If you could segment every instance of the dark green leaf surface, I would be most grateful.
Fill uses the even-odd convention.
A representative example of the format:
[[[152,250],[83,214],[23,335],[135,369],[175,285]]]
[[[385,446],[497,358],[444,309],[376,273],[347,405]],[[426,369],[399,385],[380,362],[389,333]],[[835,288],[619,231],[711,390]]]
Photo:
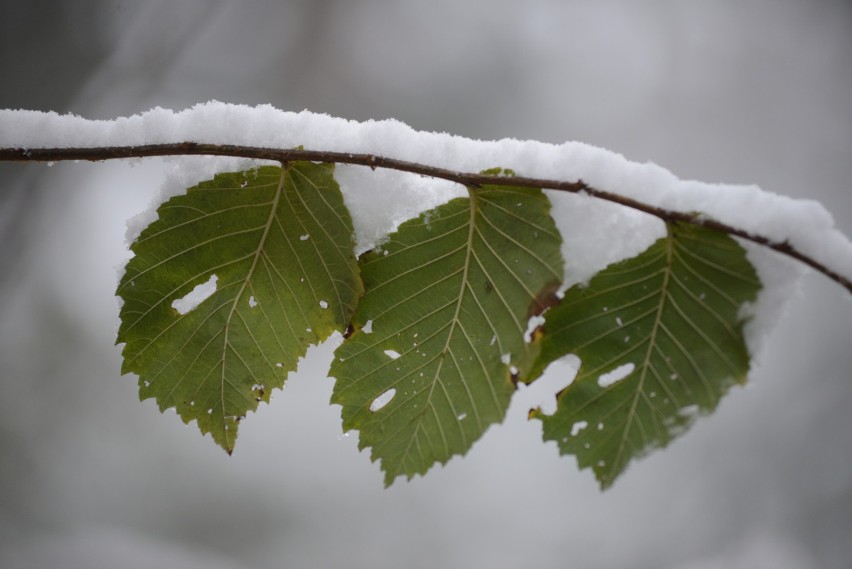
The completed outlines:
[[[155,398],[161,410],[173,407],[186,423],[195,420],[203,433],[208,433],[229,453],[233,448],[239,421],[261,401],[268,401],[271,389],[280,387],[308,348],[347,326],[362,290],[353,251],[353,226],[333,174],[333,165],[292,163],[285,169],[274,167],[218,175],[159,206],[159,219],[147,227],[131,247],[135,255],[130,261],[116,293],[123,299],[118,342],[125,342],[122,373],[138,373],[141,399]],[[172,305],[202,283],[215,283],[215,292],[183,315]]]
[[[551,416],[533,413],[543,421],[544,439],[557,441],[561,453],[575,455],[581,468],[591,467],[603,488],[608,487],[633,459],[664,445],[687,428],[697,413],[713,410],[731,385],[744,382],[749,369],[749,357],[743,337],[742,305],[755,300],[761,285],[741,246],[724,234],[688,225],[668,225],[668,235],[635,258],[608,267],[591,280],[587,287],[576,286],[569,290],[560,304],[547,313],[540,360],[536,364],[535,375],[551,362],[567,354],[576,354],[582,362],[577,378],[558,396],[557,411]]]
[[[458,198],[401,225],[385,245],[362,256],[361,269],[367,291],[353,320],[354,333],[337,349],[330,374],[337,378],[331,402],[341,404],[344,430],[358,429],[360,448],[372,447],[372,460],[380,459],[387,485],[400,475],[422,474],[436,462],[445,463],[451,456],[465,453],[490,425],[503,419],[518,376],[523,380],[535,355],[524,339],[529,317],[539,312],[562,278],[561,239],[549,214],[550,204],[542,192],[503,186],[489,186],[469,191],[470,198]]]

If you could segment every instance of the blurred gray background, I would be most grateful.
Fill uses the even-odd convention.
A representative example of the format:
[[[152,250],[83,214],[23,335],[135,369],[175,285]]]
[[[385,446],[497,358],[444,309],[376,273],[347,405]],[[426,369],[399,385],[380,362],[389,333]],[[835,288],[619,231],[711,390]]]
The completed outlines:
[[[774,568],[852,567],[852,301],[849,294],[818,275],[809,275],[767,344],[747,389],[734,389],[717,411],[668,448],[634,464],[612,489],[602,494],[590,474],[540,441],[540,425],[524,420],[529,405],[521,391],[504,425],[491,429],[466,457],[385,490],[377,466],[357,450],[355,436],[341,437],[338,408],[327,405],[332,381],[323,376],[331,351],[320,348],[274,400],[244,422],[235,455],[230,458],[171,413],[161,416],[152,401],[138,403],[135,377],[120,375],[114,269],[127,256],[123,236],[126,219],[145,207],[163,180],[161,161],[126,163],[0,166],[0,568],[201,567],[384,567]],[[852,8],[843,0],[517,2],[497,1],[364,2],[337,0],[243,2],[67,0],[38,2],[0,1],[0,107],[52,110],[107,120],[160,106],[179,109],[212,99],[316,111],[359,120],[395,117],[421,130],[446,131],[473,138],[531,138],[556,143],[573,139],[613,149],[636,161],[655,161],[683,178],[761,185],[765,190],[823,201],[847,235],[852,234]]]

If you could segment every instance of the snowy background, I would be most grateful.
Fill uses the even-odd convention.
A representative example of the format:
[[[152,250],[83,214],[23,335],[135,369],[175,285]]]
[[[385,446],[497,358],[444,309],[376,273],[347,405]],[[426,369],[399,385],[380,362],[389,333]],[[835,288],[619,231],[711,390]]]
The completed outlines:
[[[120,377],[114,268],[125,258],[125,221],[145,208],[163,183],[165,165],[154,159],[127,163],[0,166],[0,567],[384,567],[550,567],[706,569],[847,567],[852,561],[852,349],[852,298],[825,278],[810,274],[769,341],[747,389],[734,389],[717,411],[665,450],[636,463],[609,491],[601,494],[591,475],[540,441],[540,425],[524,420],[529,404],[520,392],[504,425],[490,430],[467,457],[384,491],[378,467],[357,451],[355,437],[340,437],[339,410],[327,404],[332,382],[324,377],[330,351],[321,348],[273,401],[243,423],[236,453],[230,458],[171,413],[161,417],[153,402],[138,403],[135,377]],[[107,120],[160,106],[179,109],[212,99],[299,111],[303,108],[359,120],[395,117],[416,128],[485,139],[516,137],[558,143],[571,139],[609,148],[636,161],[656,161],[684,179],[758,184],[769,191],[822,201],[834,214],[839,228],[852,235],[852,11],[844,1],[514,2],[434,2],[123,2],[0,2],[0,107],[52,110]]]

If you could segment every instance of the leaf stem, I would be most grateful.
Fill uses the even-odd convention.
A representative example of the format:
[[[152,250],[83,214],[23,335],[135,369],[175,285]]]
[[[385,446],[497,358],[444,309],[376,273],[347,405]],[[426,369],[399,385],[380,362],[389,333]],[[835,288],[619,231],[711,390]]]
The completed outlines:
[[[397,170],[447,180],[474,188],[490,184],[504,184],[508,181],[504,176],[455,171],[428,165],[370,154],[212,144],[188,142],[132,146],[71,148],[0,148],[0,161],[46,162],[72,160],[99,161],[115,159],[183,155],[210,155],[239,157],[284,162],[298,160],[328,163],[339,163]],[[547,189],[572,193],[581,193],[650,214],[664,221],[687,223],[733,235],[761,245],[804,263],[842,286],[852,293],[852,281],[784,241],[779,243],[759,234],[754,234],[706,217],[699,213],[686,213],[657,207],[623,196],[595,188],[580,180],[572,182],[517,176],[511,178],[511,186]]]

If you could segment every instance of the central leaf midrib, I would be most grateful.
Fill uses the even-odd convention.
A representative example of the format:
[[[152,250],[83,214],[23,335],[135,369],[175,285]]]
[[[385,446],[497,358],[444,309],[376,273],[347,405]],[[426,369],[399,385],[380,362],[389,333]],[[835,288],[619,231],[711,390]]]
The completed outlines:
[[[657,334],[662,322],[662,317],[668,296],[669,279],[672,272],[673,243],[674,239],[671,228],[667,226],[666,247],[666,266],[663,272],[663,281],[661,285],[660,300],[655,320],[650,333],[646,354],[643,362],[638,384],[633,397],[617,453],[609,467],[611,473],[618,471],[617,465],[621,459],[630,430],[635,417],[636,410],[650,363],[651,355],[654,349]]]
[[[272,225],[275,219],[280,198],[282,194],[287,173],[287,167],[283,165],[275,195],[271,205],[271,210],[261,236],[250,267],[239,290],[235,296],[224,325],[224,332],[221,362],[220,397],[222,412],[222,422],[228,448],[232,446],[231,436],[226,428],[225,397],[224,393],[226,380],[225,368],[226,355],[229,343],[229,334],[232,318],[237,308],[239,301],[252,277],[262,253]]]
[[[435,388],[440,380],[440,374],[456,328],[459,323],[459,317],[466,290],[469,270],[473,247],[473,241],[475,233],[475,217],[476,213],[475,192],[468,187],[469,201],[469,210],[467,246],[457,302],[447,335],[447,339],[440,353],[438,365],[433,378],[423,411],[417,415],[417,423],[413,434],[402,456],[404,461],[411,447],[412,442],[416,439],[422,424],[423,418],[428,408],[434,410],[432,399]],[[442,428],[441,437],[446,450],[448,446]],[[465,432],[461,429],[462,438]],[[440,426],[440,420],[437,424]]]

